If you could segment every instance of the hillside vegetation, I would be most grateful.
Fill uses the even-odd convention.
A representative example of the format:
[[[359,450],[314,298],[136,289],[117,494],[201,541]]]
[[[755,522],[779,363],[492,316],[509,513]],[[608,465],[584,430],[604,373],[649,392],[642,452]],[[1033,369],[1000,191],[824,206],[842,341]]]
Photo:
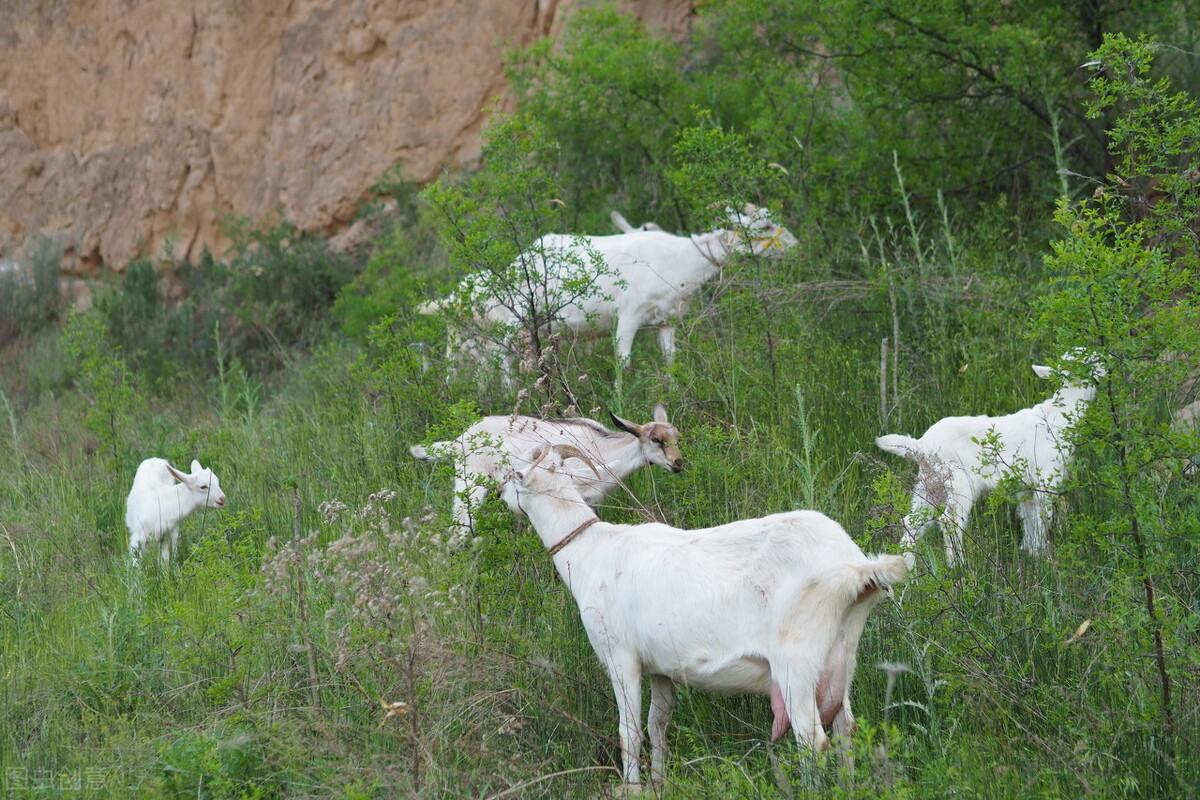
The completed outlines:
[[[618,415],[644,423],[660,401],[681,433],[685,471],[641,470],[600,509],[603,519],[700,527],[797,508],[819,509],[840,522],[865,552],[896,552],[916,470],[873,446],[880,433],[919,433],[945,415],[1010,413],[1051,396],[1029,365],[1086,368],[1059,356],[1079,347],[1108,371],[1071,440],[1077,450],[1044,560],[1020,552],[1018,464],[992,463],[1009,477],[972,514],[963,566],[947,567],[938,533],[923,538],[912,578],[872,614],[860,645],[851,758],[802,753],[788,737],[772,746],[767,698],[713,696],[681,687],[663,798],[1195,797],[1200,789],[1200,486],[1193,470],[1200,437],[1171,416],[1196,398],[1200,350],[1200,124],[1194,3],[836,3],[724,0],[705,4],[689,42],[671,43],[605,6],[578,11],[560,38],[509,56],[516,111],[492,122],[480,166],[418,191],[386,175],[363,215],[397,207],[362,264],[283,224],[237,223],[230,257],[191,264],[138,260],[82,314],[61,312],[43,290],[0,275],[0,501],[0,795],[16,797],[606,797],[617,791],[620,758],[613,697],[568,593],[538,538],[498,500],[488,501],[466,543],[450,533],[451,468],[412,460],[409,445],[454,437],[481,414]],[[417,314],[471,271],[491,275],[490,291],[520,291],[512,260],[544,232],[611,233],[610,210],[675,231],[702,232],[744,202],[769,207],[800,241],[777,259],[740,255],[696,299],[679,328],[675,363],[666,364],[651,331],[638,335],[631,364],[622,370],[607,330],[590,339],[555,331],[543,307],[522,316],[517,384],[505,388],[497,365],[446,335],[471,323],[470,307]],[[184,522],[182,552],[169,570],[128,561],[124,503],[137,463],[151,455],[212,466],[229,500]]]

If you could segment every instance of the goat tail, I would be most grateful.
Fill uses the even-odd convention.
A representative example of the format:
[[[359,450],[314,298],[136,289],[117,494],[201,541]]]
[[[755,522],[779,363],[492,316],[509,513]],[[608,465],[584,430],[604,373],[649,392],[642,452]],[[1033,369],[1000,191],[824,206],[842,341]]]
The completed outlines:
[[[875,438],[875,443],[881,450],[910,459],[914,458],[919,449],[919,441],[913,437],[901,434],[890,434]]]
[[[818,582],[824,595],[833,599],[832,608],[848,608],[863,600],[879,600],[891,593],[892,587],[905,579],[910,568],[902,555],[875,555],[862,562],[838,567],[825,574]]]
[[[623,233],[629,233],[635,230],[633,226],[629,223],[625,217],[616,210],[612,210],[610,213],[610,219],[615,227]]]
[[[868,559],[867,563],[857,567],[862,582],[856,597],[860,599],[871,593],[878,592],[889,594],[894,586],[904,581],[908,574],[910,567],[906,558],[902,555],[874,555]]]
[[[428,449],[420,445],[415,445],[411,446],[409,452],[415,459],[425,461],[436,461],[443,460],[446,456],[445,454],[451,443],[443,441],[433,443]]]

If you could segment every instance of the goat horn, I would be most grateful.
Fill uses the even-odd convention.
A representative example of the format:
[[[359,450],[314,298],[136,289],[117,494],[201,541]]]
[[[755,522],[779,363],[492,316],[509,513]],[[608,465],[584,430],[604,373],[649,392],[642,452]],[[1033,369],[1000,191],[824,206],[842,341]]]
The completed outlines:
[[[526,469],[531,470],[537,466],[547,456],[551,448],[540,446],[530,453],[532,460]]]
[[[587,467],[596,475],[597,479],[601,479],[601,476],[594,462],[591,458],[576,447],[568,444],[557,444],[552,447],[564,460],[574,457],[584,462]]]

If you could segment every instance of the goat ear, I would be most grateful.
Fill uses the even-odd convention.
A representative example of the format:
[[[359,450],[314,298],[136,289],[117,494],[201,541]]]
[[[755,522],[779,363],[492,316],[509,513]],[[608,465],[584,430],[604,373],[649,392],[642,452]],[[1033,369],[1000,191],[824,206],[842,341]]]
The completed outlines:
[[[194,474],[201,472],[203,468],[200,463],[197,459],[193,459],[191,463],[191,472]]]
[[[623,419],[619,417],[610,410],[609,413],[614,424],[620,429],[635,436],[640,437],[642,432],[641,426]]]
[[[167,464],[166,467],[169,472],[177,481],[182,482],[186,482],[187,476],[182,473],[169,464]]]
[[[655,405],[653,412],[653,418],[655,422],[662,423],[668,423],[668,419],[667,412],[664,405],[661,402]]]
[[[1055,371],[1053,368],[1047,366],[1034,364],[1032,368],[1035,373],[1039,378],[1046,379],[1050,378],[1054,375]]]

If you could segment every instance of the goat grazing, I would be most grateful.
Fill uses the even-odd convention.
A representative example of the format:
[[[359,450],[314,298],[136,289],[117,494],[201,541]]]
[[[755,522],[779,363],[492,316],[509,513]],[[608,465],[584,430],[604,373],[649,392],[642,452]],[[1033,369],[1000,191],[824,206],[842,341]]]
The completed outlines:
[[[679,433],[669,421],[665,407],[659,403],[654,409],[652,421],[641,426],[609,413],[620,432],[612,431],[591,419],[541,419],[525,416],[489,416],[474,424],[456,439],[434,443],[428,448],[414,446],[409,450],[414,457],[423,460],[453,459],[455,463],[453,515],[461,535],[472,529],[471,516],[486,497],[489,479],[499,483],[512,469],[529,463],[529,453],[538,446],[566,444],[578,449],[599,465],[599,475],[586,468],[573,473],[578,490],[587,504],[596,505],[631,473],[644,466],[652,464],[677,473],[683,469],[683,460],[678,447]]]
[[[1095,382],[1105,374],[1093,356],[1082,360],[1091,365],[1091,379],[1082,383],[1047,366],[1033,365],[1034,372],[1043,379],[1060,374],[1067,377],[1064,385],[1045,401],[1007,416],[951,416],[935,423],[918,439],[896,433],[876,438],[878,448],[913,461],[918,465],[918,477],[913,491],[911,511],[904,519],[903,546],[911,566],[916,539],[937,521],[942,528],[947,562],[953,564],[963,557],[963,536],[973,504],[1000,483],[1007,470],[1016,470],[1026,486],[1018,510],[1023,529],[1022,549],[1031,554],[1043,554],[1054,510],[1053,493],[1061,484],[1073,453],[1067,433],[1095,396]],[[998,453],[984,448],[993,431],[999,442]],[[1065,354],[1063,361],[1078,361],[1079,354]]]
[[[218,478],[211,469],[203,468],[197,460],[192,461],[190,475],[173,468],[165,459],[151,458],[143,461],[137,469],[132,488],[127,499],[126,525],[130,533],[130,553],[136,564],[142,547],[152,542],[159,542],[162,565],[168,566],[173,551],[178,548],[179,526],[181,521],[202,507],[223,508],[227,500],[220,487]]]
[[[621,214],[613,209],[610,213],[610,219],[615,227],[622,233],[631,233],[637,231],[660,231],[664,230],[660,226],[653,222],[646,222],[639,226],[634,226]]]
[[[746,205],[741,212],[728,210],[729,228],[684,237],[656,230],[634,231],[617,235],[584,237],[556,234],[544,235],[519,260],[539,276],[534,282],[546,296],[533,299],[540,303],[567,293],[563,287],[569,285],[580,264],[590,264],[601,256],[605,268],[597,275],[593,292],[568,302],[558,311],[556,324],[576,332],[609,330],[615,323],[616,351],[623,365],[629,361],[636,333],[643,327],[658,326],[660,349],[669,363],[675,357],[674,322],[686,312],[691,297],[705,283],[718,275],[729,254],[742,251],[774,257],[798,242],[787,229],[777,224],[766,209]],[[517,331],[520,321],[511,304],[488,295],[481,276],[469,276],[460,283],[456,296],[481,304],[475,321],[481,330],[498,326],[506,331],[498,341],[475,335],[476,343],[452,338],[452,350],[476,357],[501,351],[505,381],[511,384]],[[447,300],[422,303],[418,313],[435,313],[447,305]]]
[[[652,782],[661,783],[665,760],[666,732],[675,702],[675,683],[718,692],[745,692],[769,695],[774,713],[773,740],[792,729],[799,743],[820,751],[828,745],[825,725],[836,735],[848,735],[854,725],[849,694],[855,669],[857,645],[869,611],[908,570],[901,556],[865,556],[840,525],[817,511],[794,511],[697,530],[682,530],[661,523],[613,524],[600,521],[577,490],[573,474],[562,463],[575,457],[589,466],[590,458],[568,444],[534,450],[531,463],[504,482],[503,497],[510,507],[525,514],[550,552],[557,572],[573,594],[591,645],[608,673],[617,702],[624,781],[638,785],[641,742],[641,676],[651,677],[649,724]]]

